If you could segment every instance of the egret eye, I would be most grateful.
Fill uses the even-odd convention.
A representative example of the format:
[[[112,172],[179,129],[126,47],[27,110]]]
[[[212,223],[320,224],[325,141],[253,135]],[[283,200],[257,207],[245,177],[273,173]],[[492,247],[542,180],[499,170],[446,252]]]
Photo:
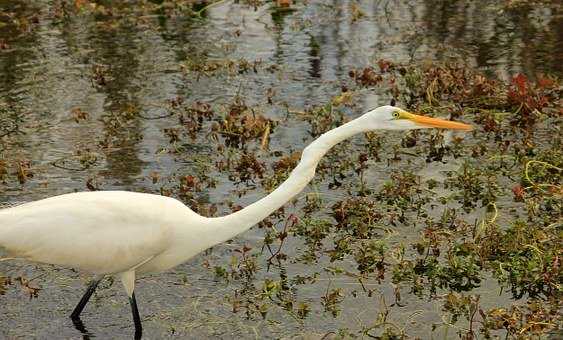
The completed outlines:
[[[400,113],[398,111],[394,111],[392,114],[392,117],[395,119],[399,119],[400,117]]]

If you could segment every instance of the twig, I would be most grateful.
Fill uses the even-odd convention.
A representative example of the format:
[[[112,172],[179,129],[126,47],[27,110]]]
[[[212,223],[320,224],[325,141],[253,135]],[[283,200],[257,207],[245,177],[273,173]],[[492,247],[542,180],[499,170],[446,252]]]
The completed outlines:
[[[214,2],[204,7],[198,11],[194,12],[198,17],[201,17],[201,14],[207,10],[211,8],[230,0],[220,0],[215,2]]]
[[[143,119],[148,120],[156,120],[170,117],[174,115],[176,113],[172,112],[167,114],[151,117],[142,115],[141,113],[138,113],[137,116]]]
[[[561,187],[553,184],[546,183],[542,183],[538,184],[531,180],[529,176],[529,169],[530,165],[536,163],[541,164],[547,167],[558,170],[558,171],[562,171],[563,169],[546,162],[534,160],[531,160],[526,163],[525,168],[525,177],[528,182],[533,185],[523,188],[526,190],[531,188],[552,187],[558,188]]]

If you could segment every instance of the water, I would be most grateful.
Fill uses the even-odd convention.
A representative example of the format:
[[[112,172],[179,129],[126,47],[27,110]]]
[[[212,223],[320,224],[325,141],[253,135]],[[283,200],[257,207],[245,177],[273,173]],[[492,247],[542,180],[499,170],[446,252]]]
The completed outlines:
[[[398,63],[432,63],[462,59],[468,64],[503,80],[520,71],[533,78],[541,74],[562,75],[561,62],[563,34],[560,7],[525,7],[509,10],[503,7],[504,2],[368,1],[311,1],[294,5],[295,11],[279,11],[270,3],[255,8],[236,1],[225,1],[205,12],[201,19],[185,18],[180,7],[160,13],[147,9],[151,3],[137,2],[106,6],[107,13],[74,10],[72,2],[65,5],[70,16],[66,16],[60,1],[0,1],[0,76],[0,137],[0,155],[12,165],[30,159],[32,176],[22,185],[13,175],[0,185],[0,201],[28,201],[74,191],[87,190],[87,182],[104,190],[117,189],[158,193],[162,187],[174,188],[180,175],[204,172],[216,180],[215,187],[206,188],[195,200],[217,204],[220,213],[229,211],[224,199],[242,189],[215,167],[218,152],[203,131],[193,140],[185,137],[180,153],[160,152],[170,146],[164,129],[178,126],[178,116],[169,114],[172,99],[180,98],[186,103],[203,101],[222,113],[237,94],[254,110],[279,123],[271,136],[270,150],[300,150],[311,141],[309,126],[296,112],[325,103],[350,81],[348,71],[385,59]],[[139,279],[138,296],[147,339],[176,335],[188,337],[246,338],[314,334],[323,335],[339,327],[353,328],[372,319],[380,307],[374,300],[345,299],[342,316],[335,319],[318,311],[301,323],[282,310],[271,311],[267,320],[246,320],[241,313],[233,314],[225,296],[232,296],[233,287],[216,281],[206,263],[225,265],[231,257],[233,249],[245,243],[260,248],[262,232],[254,230],[240,236],[233,243],[221,245],[166,274]],[[11,289],[1,298],[0,335],[6,338],[80,338],[67,316],[78,300],[88,276],[65,269],[19,262],[0,264],[0,271],[14,277],[22,275],[41,287],[39,297],[28,301],[19,289]],[[107,281],[88,307],[82,321],[93,335],[102,338],[127,337],[131,332],[129,308],[119,283],[108,287]],[[408,334],[429,337],[429,323],[439,320],[439,305],[415,299],[392,316],[397,323],[408,322]],[[364,91],[348,114],[352,118],[367,108],[388,103],[391,97],[383,86],[378,90]],[[298,293],[307,301],[317,301],[327,286],[322,282]],[[492,283],[482,289],[490,304],[506,301],[506,296],[498,296],[498,288]],[[262,196],[263,191],[250,189],[235,203],[244,205]],[[386,178],[389,172],[383,163],[370,169],[376,176]],[[189,69],[201,65],[219,65],[219,70],[195,71]],[[391,285],[376,286],[387,299],[393,295]],[[87,119],[75,122],[73,111],[87,112]],[[358,287],[354,281],[335,280],[335,285]],[[312,269],[296,264],[290,271],[307,273]],[[242,60],[257,68],[239,72]],[[410,315],[417,310],[432,310],[421,317]],[[398,140],[400,134],[390,134],[389,145]],[[211,121],[205,121],[202,131],[210,130]],[[161,178],[155,185],[151,177],[155,172]],[[265,99],[270,90],[273,104]],[[271,162],[266,153],[261,158]],[[221,113],[212,119],[220,121]]]

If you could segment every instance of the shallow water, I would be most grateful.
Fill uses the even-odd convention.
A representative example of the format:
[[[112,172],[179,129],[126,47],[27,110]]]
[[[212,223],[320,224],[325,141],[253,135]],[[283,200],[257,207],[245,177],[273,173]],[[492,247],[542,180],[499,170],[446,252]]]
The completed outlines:
[[[503,80],[520,71],[533,78],[544,72],[561,77],[563,26],[558,8],[524,8],[512,12],[488,1],[461,2],[411,1],[360,1],[356,10],[354,1],[311,1],[295,5],[295,11],[278,11],[270,3],[257,8],[227,0],[208,10],[200,20],[186,18],[179,9],[163,15],[133,7],[138,3],[113,8],[113,15],[77,13],[61,18],[57,1],[0,1],[0,42],[8,45],[0,53],[0,154],[7,160],[31,160],[33,175],[23,185],[12,177],[0,186],[0,201],[10,202],[34,200],[68,192],[86,190],[88,179],[102,190],[116,189],[159,193],[161,186],[173,187],[178,176],[204,171],[217,180],[216,187],[203,189],[196,200],[218,204],[219,213],[228,211],[225,200],[241,188],[215,167],[217,151],[203,133],[181,146],[183,151],[175,154],[160,152],[169,145],[164,129],[178,125],[178,116],[168,116],[170,101],[181,97],[185,103],[204,101],[220,112],[238,95],[259,113],[279,122],[270,139],[270,150],[300,150],[311,141],[308,124],[295,113],[327,102],[350,80],[349,71],[385,59],[398,63],[418,62],[429,63],[460,59]],[[261,248],[262,230],[251,230],[228,244],[220,245],[165,274],[140,278],[137,293],[147,339],[169,336],[235,338],[290,337],[307,334],[325,334],[339,328],[354,328],[373,319],[380,308],[378,299],[345,298],[340,317],[334,318],[317,309],[304,321],[297,321],[282,310],[271,310],[266,320],[247,320],[242,313],[234,314],[224,296],[232,296],[233,286],[217,281],[208,265],[227,265],[235,249],[244,244]],[[67,316],[80,297],[88,276],[64,269],[21,262],[0,263],[0,272],[12,276],[25,276],[41,288],[38,298],[28,300],[20,290],[10,289],[0,300],[0,338],[80,338]],[[101,338],[123,338],[132,333],[129,308],[120,285],[105,283],[87,308],[82,320],[92,335]],[[417,298],[405,298],[406,307],[396,308],[390,317],[397,323],[406,325],[409,336],[429,337],[431,322],[439,322],[440,306]],[[224,69],[202,73],[186,70],[193,64],[242,60],[257,64],[257,71],[233,72]],[[388,103],[391,97],[384,87],[362,93],[356,106],[347,112],[351,118],[368,108]],[[459,160],[437,165],[414,159],[411,166],[426,180],[438,172],[457,169]],[[509,301],[491,279],[480,288],[486,306]],[[315,285],[301,287],[299,298],[317,302],[330,280],[324,276]],[[381,184],[393,169],[379,162],[368,168],[372,184]],[[250,189],[234,203],[244,205],[262,196],[263,191]],[[359,288],[354,280],[333,279],[331,285],[351,290]],[[288,268],[288,273],[310,273],[319,269],[296,263]],[[392,285],[373,285],[382,296],[392,302]],[[398,239],[407,240],[418,234],[416,230],[402,228]],[[72,111],[77,108],[88,113],[88,119],[75,122]],[[402,134],[391,132],[383,148],[396,144]],[[90,162],[81,163],[77,154],[90,151]],[[122,112],[135,113],[131,119],[120,121]],[[157,172],[162,180],[153,184],[151,174]],[[112,145],[100,153],[98,146],[101,142]],[[267,91],[273,91],[272,104],[266,102]],[[359,149],[361,143],[356,138],[350,146]],[[258,278],[270,276],[262,267]],[[431,311],[420,315],[412,312],[420,310]],[[355,19],[355,10],[364,14]],[[205,132],[212,122],[205,122]]]

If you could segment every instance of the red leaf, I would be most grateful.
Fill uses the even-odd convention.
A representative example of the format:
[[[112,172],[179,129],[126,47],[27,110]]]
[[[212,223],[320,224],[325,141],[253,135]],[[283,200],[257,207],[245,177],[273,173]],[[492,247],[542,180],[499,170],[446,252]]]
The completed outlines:
[[[512,191],[514,195],[514,199],[516,202],[520,202],[524,201],[524,196],[525,192],[524,188],[520,185],[517,185],[512,188]]]
[[[388,71],[391,68],[392,64],[391,62],[386,60],[381,59],[377,62],[381,72],[383,73]]]
[[[545,88],[549,88],[553,87],[554,83],[554,81],[553,80],[548,78],[540,77],[537,81],[538,87],[542,89]]]
[[[528,80],[526,76],[520,73],[513,77],[512,82],[513,84],[517,86],[519,93],[521,96],[525,96],[527,93],[528,84]]]

